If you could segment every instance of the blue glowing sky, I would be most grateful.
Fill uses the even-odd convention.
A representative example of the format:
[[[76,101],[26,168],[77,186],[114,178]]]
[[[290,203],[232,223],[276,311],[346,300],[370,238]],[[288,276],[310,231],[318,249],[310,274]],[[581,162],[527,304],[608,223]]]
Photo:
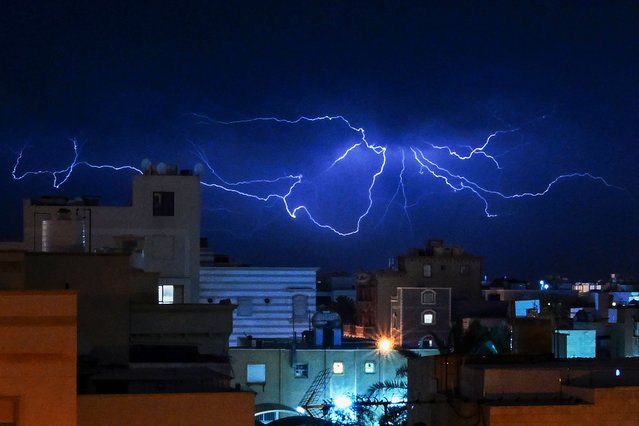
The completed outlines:
[[[20,238],[22,198],[40,195],[100,195],[103,204],[128,204],[132,170],[91,169],[81,162],[139,167],[143,158],[189,167],[208,162],[201,180],[214,186],[203,187],[203,232],[213,249],[241,262],[275,266],[317,266],[331,271],[385,268],[388,258],[435,237],[483,256],[485,273],[535,279],[552,272],[578,279],[600,278],[611,272],[639,276],[638,171],[639,143],[639,6],[634,2],[533,2],[449,3],[444,4],[345,2],[173,2],[150,7],[115,1],[36,3],[26,1],[0,7],[2,62],[0,69],[0,192],[4,209],[0,224],[0,239]],[[27,175],[16,181],[12,175],[17,155],[24,148],[15,176],[36,170],[63,170],[74,162],[74,139],[79,162],[72,172],[59,174],[56,189],[51,175]],[[269,181],[238,185],[251,179]]]

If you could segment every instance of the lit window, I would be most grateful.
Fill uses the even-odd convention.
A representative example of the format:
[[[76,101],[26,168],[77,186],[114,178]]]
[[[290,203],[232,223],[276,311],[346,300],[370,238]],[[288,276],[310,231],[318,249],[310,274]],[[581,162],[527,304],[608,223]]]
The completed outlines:
[[[364,366],[364,372],[368,374],[376,373],[375,372],[375,363],[373,362],[366,362]]]
[[[421,303],[425,305],[431,305],[436,303],[436,295],[435,291],[431,290],[424,290],[421,294]]]
[[[423,266],[423,276],[428,278],[432,277],[432,265],[430,264],[426,264],[424,265]]]
[[[435,324],[436,319],[436,315],[434,311],[430,310],[428,310],[422,312],[422,324],[427,325]]]
[[[294,377],[297,378],[308,378],[308,364],[295,364],[294,367]]]
[[[153,216],[174,216],[174,192],[153,192]]]
[[[420,342],[420,345],[418,345],[422,348],[433,348],[434,346],[434,339],[432,335],[427,335],[429,336],[425,336]]]
[[[332,366],[333,374],[344,374],[344,367],[343,362],[333,362],[333,368]]]
[[[252,299],[249,297],[239,297],[238,300],[237,316],[251,316],[253,312],[252,305]]]
[[[174,289],[173,285],[159,285],[158,288],[158,304],[174,304]]]
[[[266,383],[266,364],[247,364],[247,383]]]

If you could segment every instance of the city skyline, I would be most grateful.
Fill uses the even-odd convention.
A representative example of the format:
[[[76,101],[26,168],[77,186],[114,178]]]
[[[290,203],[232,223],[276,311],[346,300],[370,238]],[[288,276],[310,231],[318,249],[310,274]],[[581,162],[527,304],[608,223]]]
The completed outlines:
[[[553,4],[427,5],[407,2],[401,9],[384,4],[259,4],[227,5],[190,3],[149,9],[134,5],[6,5],[2,19],[6,52],[0,132],[3,142],[0,183],[4,208],[0,239],[21,237],[21,199],[43,195],[99,195],[103,204],[126,204],[130,198],[130,181],[145,158],[190,169],[202,163],[202,206],[202,231],[214,251],[229,254],[234,260],[264,266],[317,266],[327,270],[381,269],[392,258],[431,239],[443,239],[446,245],[460,245],[484,259],[484,273],[490,277],[506,275],[533,280],[553,272],[578,280],[602,278],[612,272],[636,276],[638,251],[636,147],[637,59],[633,54],[639,35],[633,24],[639,11],[632,3]],[[57,176],[27,174],[42,169],[61,171]],[[93,170],[85,163],[129,168]]]

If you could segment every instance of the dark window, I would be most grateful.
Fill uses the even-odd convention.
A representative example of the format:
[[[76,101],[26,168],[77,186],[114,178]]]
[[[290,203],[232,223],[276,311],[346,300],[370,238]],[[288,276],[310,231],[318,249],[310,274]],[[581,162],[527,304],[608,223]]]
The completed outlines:
[[[238,297],[238,307],[236,311],[238,317],[239,316],[251,316],[253,313],[253,305],[252,298],[248,297]]]
[[[308,296],[301,294],[297,294],[292,297],[293,313],[293,321],[303,321],[307,320],[308,308]]]
[[[423,276],[429,278],[432,276],[432,265],[430,264],[424,264],[423,267]]]
[[[174,192],[153,192],[153,216],[174,216]]]
[[[430,290],[426,290],[422,292],[421,297],[421,303],[425,305],[429,305],[437,303],[436,302],[436,295],[435,291]]]
[[[468,275],[470,271],[469,265],[461,265],[460,268],[460,274],[463,275]]]

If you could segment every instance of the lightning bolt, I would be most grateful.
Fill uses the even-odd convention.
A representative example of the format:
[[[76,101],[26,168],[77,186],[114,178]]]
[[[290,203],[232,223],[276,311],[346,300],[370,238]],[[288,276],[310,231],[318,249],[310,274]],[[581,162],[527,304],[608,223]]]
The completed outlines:
[[[462,155],[448,146],[441,146],[430,144],[432,148],[439,150],[446,150],[449,154],[449,155],[457,158],[460,160],[467,160],[471,159],[474,155],[480,155],[488,159],[494,163],[498,170],[502,168],[499,163],[495,157],[487,153],[485,150],[493,138],[501,134],[513,133],[519,131],[519,128],[515,129],[505,130],[500,130],[496,131],[487,137],[483,145],[473,148],[470,146],[465,146],[465,148],[471,149],[467,155]]]
[[[303,174],[281,176],[276,178],[264,180],[264,179],[235,182],[226,181],[216,172],[201,149],[197,149],[197,153],[202,161],[218,180],[221,183],[209,182],[201,182],[204,186],[216,188],[228,192],[265,202],[276,199],[281,201],[287,213],[291,218],[296,219],[300,213],[304,213],[309,220],[317,227],[329,230],[340,236],[348,236],[359,232],[363,220],[369,213],[373,205],[373,191],[377,181],[384,171],[387,162],[386,147],[372,144],[367,141],[365,130],[360,127],[355,127],[342,115],[332,116],[308,117],[302,116],[294,120],[290,120],[274,117],[260,117],[244,120],[226,121],[214,120],[204,115],[192,113],[194,116],[202,120],[202,122],[223,125],[235,125],[259,122],[273,122],[282,124],[293,125],[305,122],[332,121],[337,120],[343,123],[351,130],[359,134],[360,140],[346,149],[342,154],[335,159],[329,167],[329,169],[347,158],[356,148],[363,147],[381,157],[380,166],[372,176],[368,188],[368,202],[366,207],[358,216],[354,227],[340,230],[330,224],[319,221],[305,204],[293,204],[290,199],[296,189],[304,180]],[[262,183],[274,183],[288,180],[292,182],[286,191],[281,193],[271,193],[264,196],[248,190],[236,189],[240,187]]]
[[[132,166],[95,165],[85,161],[78,161],[79,155],[78,141],[74,138],[68,139],[72,143],[73,151],[73,158],[70,164],[64,168],[59,170],[46,170],[28,171],[18,175],[18,170],[27,146],[24,147],[19,151],[11,173],[14,180],[22,180],[28,176],[39,175],[51,175],[53,181],[52,184],[54,188],[59,189],[62,185],[68,181],[75,169],[79,166],[84,166],[96,169],[108,169],[116,171],[129,170],[142,174],[142,171]]]
[[[358,140],[343,150],[325,170],[329,170],[357,153],[359,148],[374,153],[379,162],[367,178],[367,200],[364,207],[355,215],[356,219],[350,227],[340,227],[318,219],[307,205],[294,201],[294,195],[298,194],[302,184],[310,182],[303,174],[288,174],[271,178],[231,181],[226,179],[213,167],[204,150],[190,140],[194,153],[206,167],[212,176],[211,180],[200,180],[203,186],[261,202],[278,201],[291,219],[297,219],[303,215],[317,227],[328,230],[340,236],[349,236],[359,232],[365,219],[370,213],[374,203],[375,188],[385,171],[388,163],[387,147],[369,142],[364,128],[355,126],[342,115],[311,117],[302,116],[291,120],[275,117],[261,117],[231,121],[220,121],[201,114],[191,113],[200,123],[231,126],[260,122],[269,122],[285,125],[296,125],[304,123],[337,121],[359,136]],[[610,188],[625,190],[609,183],[603,177],[584,172],[561,174],[537,191],[506,193],[487,187],[468,177],[438,163],[420,148],[409,146],[413,163],[420,175],[428,175],[455,192],[468,191],[483,203],[486,217],[496,217],[496,213],[491,210],[489,200],[497,198],[508,200],[543,196],[549,193],[554,186],[565,180],[580,178],[596,181]],[[142,173],[140,169],[129,165],[119,166],[95,164],[79,160],[79,147],[76,139],[70,139],[73,151],[72,159],[67,166],[56,170],[42,170],[19,172],[27,146],[23,147],[17,154],[11,174],[16,181],[35,175],[51,175],[53,188],[58,189],[67,182],[78,167]],[[498,170],[503,170],[495,155],[488,152],[491,142],[500,135],[517,132],[519,128],[498,130],[490,134],[479,147],[465,146],[466,152],[462,153],[446,145],[429,144],[433,150],[446,151],[454,161],[465,162],[477,157],[487,160]],[[400,197],[405,217],[411,222],[408,210],[411,206],[405,185],[405,175],[408,168],[406,150],[401,148],[401,169],[398,174],[396,189],[387,206],[382,218],[387,214],[390,204]],[[269,190],[272,186],[280,189]]]

